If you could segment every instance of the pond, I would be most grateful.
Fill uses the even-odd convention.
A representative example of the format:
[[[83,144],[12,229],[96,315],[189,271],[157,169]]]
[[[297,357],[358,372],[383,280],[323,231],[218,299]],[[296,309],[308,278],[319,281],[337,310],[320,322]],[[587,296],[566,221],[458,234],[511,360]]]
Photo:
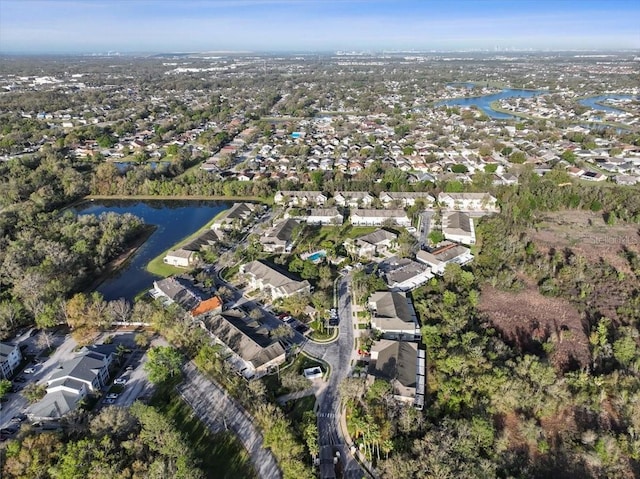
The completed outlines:
[[[118,162],[113,162],[116,167],[121,173],[126,171],[131,168],[138,166],[149,166],[153,170],[160,168],[166,168],[172,163],[168,161],[150,161],[145,163],[141,163],[126,161],[116,161]]]
[[[603,111],[609,113],[619,113],[623,112],[623,110],[613,107],[606,105],[600,104],[600,103],[612,100],[626,100],[634,98],[630,95],[612,94],[595,96],[583,99],[578,102],[582,105],[591,108],[595,110]]]
[[[474,97],[455,98],[441,101],[435,104],[436,107],[445,105],[448,106],[454,106],[469,107],[474,106],[491,118],[496,119],[519,119],[516,116],[495,111],[490,106],[492,102],[503,99],[516,97],[527,98],[533,97],[547,92],[539,90],[506,89],[498,93]]]
[[[91,214],[98,215],[105,212],[130,213],[143,219],[146,224],[157,226],[155,230],[146,242],[140,247],[123,268],[102,283],[97,289],[107,301],[123,297],[130,301],[140,292],[151,288],[157,277],[146,271],[147,264],[154,258],[180,241],[198,230],[222,211],[230,207],[231,203],[217,201],[135,200],[97,200],[84,203],[75,208],[75,212],[80,215]]]

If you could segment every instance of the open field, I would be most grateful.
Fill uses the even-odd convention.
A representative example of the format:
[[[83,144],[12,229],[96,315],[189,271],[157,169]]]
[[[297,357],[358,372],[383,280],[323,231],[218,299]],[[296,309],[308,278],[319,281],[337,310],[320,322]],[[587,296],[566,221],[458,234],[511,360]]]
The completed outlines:
[[[571,210],[546,214],[533,230],[528,231],[538,250],[546,252],[553,248],[557,250],[569,248],[576,254],[583,256],[590,262],[595,262],[601,259],[610,264],[619,271],[630,273],[628,263],[620,254],[626,249],[640,254],[640,225],[634,224],[618,223],[614,225],[607,225],[601,214],[585,211]]]
[[[498,290],[488,285],[483,286],[479,309],[488,315],[492,323],[502,334],[506,341],[516,345],[521,351],[534,352],[540,348],[540,344],[550,340],[554,346],[549,358],[558,370],[572,369],[577,367],[582,368],[590,364],[589,344],[581,314],[565,299],[546,297],[539,293],[535,284],[529,283],[524,290],[517,292],[507,292]]]

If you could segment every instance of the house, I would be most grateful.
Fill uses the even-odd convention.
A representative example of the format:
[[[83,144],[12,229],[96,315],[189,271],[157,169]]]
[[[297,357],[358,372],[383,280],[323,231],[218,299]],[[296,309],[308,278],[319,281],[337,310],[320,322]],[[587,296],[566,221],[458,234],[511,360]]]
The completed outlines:
[[[337,208],[325,208],[323,209],[311,209],[306,219],[308,224],[336,225],[342,225],[344,220],[343,214],[340,214]]]
[[[66,415],[77,408],[87,395],[86,387],[80,393],[70,392],[60,390],[46,394],[43,399],[31,407],[28,411],[28,415],[32,421],[58,421]]]
[[[412,340],[420,336],[420,332],[416,314],[411,299],[407,297],[406,293],[400,292],[376,292],[369,298],[368,307],[371,312],[371,328],[383,332],[383,337],[390,339],[407,339]]]
[[[106,355],[95,351],[91,351],[87,353],[64,362],[49,376],[47,390],[49,392],[61,391],[72,392],[79,394],[83,391],[86,393],[99,391],[106,385],[109,375],[109,368],[110,361]]]
[[[311,293],[311,286],[307,280],[299,281],[291,278],[270,265],[260,261],[253,261],[249,263],[241,265],[240,272],[247,280],[251,289],[257,289],[267,294],[273,300],[288,297],[297,294]]]
[[[224,239],[224,231],[217,229],[211,229],[202,232],[188,243],[182,246],[182,249],[187,251],[196,252],[210,249],[220,241]]]
[[[388,224],[407,227],[411,226],[411,222],[404,210],[398,209],[379,210],[375,209],[355,209],[351,211],[350,220],[351,224],[355,226],[381,226]]]
[[[4,342],[0,342],[0,374],[2,378],[7,379],[11,377],[16,369],[20,364],[22,360],[22,355],[19,346]]]
[[[191,316],[195,318],[202,315],[210,313],[222,313],[223,302],[218,296],[214,296],[210,298],[202,301],[194,308],[190,312]]]
[[[378,273],[385,281],[389,288],[393,291],[409,291],[427,282],[433,275],[427,266],[407,258],[399,258],[394,256],[379,263],[378,268]]]
[[[602,181],[606,181],[607,177],[601,173],[592,171],[586,171],[579,177],[584,180],[597,182]]]
[[[354,208],[363,207],[367,208],[371,206],[374,200],[373,196],[367,192],[359,191],[344,191],[342,192],[335,192],[334,197],[335,203],[340,206]]]
[[[151,291],[151,296],[155,298],[163,298],[167,304],[176,303],[187,311],[193,310],[204,301],[204,297],[203,293],[196,289],[194,285],[189,281],[183,278],[177,277],[171,277],[153,282],[154,287]]]
[[[369,364],[367,381],[371,383],[376,379],[386,380],[391,384],[393,396],[397,400],[405,402],[413,402],[419,409],[424,400],[425,377],[424,372],[424,354],[420,354],[417,343],[412,342],[383,339],[373,344],[371,348],[371,359]]]
[[[223,230],[239,229],[246,224],[256,210],[257,209],[256,205],[249,203],[234,203],[230,209],[226,211],[218,217],[216,219],[211,226],[211,229],[225,229]]]
[[[415,205],[416,200],[423,200],[426,207],[433,205],[435,198],[427,193],[413,192],[381,192],[378,197],[385,207],[402,207],[404,208]]]
[[[196,262],[197,256],[195,252],[187,250],[181,248],[169,252],[163,259],[163,263],[178,267],[183,267],[185,268],[191,266]]]
[[[442,232],[447,240],[469,245],[475,244],[475,229],[473,219],[468,214],[461,212],[454,212],[452,213],[444,214],[442,218]]]
[[[293,235],[300,224],[296,219],[287,219],[271,227],[260,239],[260,241],[265,252],[279,253],[290,252],[293,245]]]
[[[231,350],[236,357],[236,364],[240,365],[240,369],[246,378],[260,377],[266,374],[286,360],[286,352],[278,340],[269,335],[269,331],[258,322],[247,317],[241,310],[231,310],[223,313],[207,315],[202,321],[202,326],[221,344]]]
[[[463,246],[448,242],[445,242],[435,250],[431,252],[420,250],[416,255],[416,260],[429,266],[432,272],[437,275],[443,275],[447,264],[455,263],[461,265],[467,264],[473,260],[473,256],[470,252],[470,249]]]
[[[325,204],[328,198],[321,191],[278,191],[274,197],[274,202],[279,205],[286,205],[295,207],[314,206],[321,206]]]
[[[100,348],[107,345],[98,345],[94,347],[83,348],[81,355],[60,364],[49,377],[47,384],[47,393],[43,399],[31,407],[28,414],[31,420],[48,421],[58,420],[75,409],[78,405],[88,394],[98,392],[107,385],[109,374],[109,366],[113,360],[112,348]]]
[[[345,248],[347,252],[360,258],[369,259],[382,255],[395,245],[398,235],[392,232],[382,229],[370,233],[362,236],[356,239],[347,239],[344,244]]]
[[[495,212],[499,211],[496,198],[487,193],[447,193],[441,192],[438,196],[438,203],[444,208],[453,210],[470,211],[474,211]]]
[[[636,184],[640,182],[640,177],[628,175],[617,175],[615,178],[615,182],[620,185],[631,186]]]

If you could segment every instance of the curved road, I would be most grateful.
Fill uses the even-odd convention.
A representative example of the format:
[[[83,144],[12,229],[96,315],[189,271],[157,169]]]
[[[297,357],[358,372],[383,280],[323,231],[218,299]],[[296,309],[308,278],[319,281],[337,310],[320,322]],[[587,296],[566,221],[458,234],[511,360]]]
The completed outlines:
[[[370,476],[355,459],[347,447],[341,426],[341,401],[339,393],[339,385],[348,375],[351,369],[352,353],[355,347],[350,296],[349,292],[350,274],[340,278],[338,285],[338,313],[340,320],[339,335],[332,343],[319,343],[308,340],[305,336],[294,330],[294,336],[291,341],[300,346],[309,355],[323,360],[332,368],[328,382],[317,397],[319,407],[317,412],[320,453],[320,479],[330,479],[335,477],[332,465],[335,452],[339,450],[341,461],[340,467],[343,479],[360,479]],[[218,286],[226,285],[234,294],[232,300],[234,307],[245,305],[252,309],[259,306],[262,310],[264,324],[272,329],[277,327],[283,323],[269,311],[263,308],[261,304],[244,298],[241,292],[221,278],[219,266],[213,266],[210,270]]]

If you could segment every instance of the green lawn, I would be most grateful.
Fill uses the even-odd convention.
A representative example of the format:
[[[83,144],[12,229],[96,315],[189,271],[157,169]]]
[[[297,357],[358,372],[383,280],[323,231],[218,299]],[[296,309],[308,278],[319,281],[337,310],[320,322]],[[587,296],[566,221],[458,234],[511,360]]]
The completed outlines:
[[[318,319],[309,324],[312,330],[309,336],[312,339],[320,341],[331,339],[334,335],[332,328],[326,328],[323,330],[321,330],[321,323]]]
[[[249,455],[235,435],[230,432],[212,434],[208,429],[193,413],[192,408],[180,398],[172,386],[158,388],[152,399],[151,404],[169,417],[192,445],[195,455],[201,462],[200,466],[208,479],[233,479],[242,478],[253,479],[257,477],[255,472],[249,460]]]
[[[181,246],[190,242],[200,235],[205,231],[209,230],[211,226],[216,219],[228,210],[224,210],[219,213],[202,227],[191,235],[185,238],[150,261],[146,268],[152,274],[163,277],[167,277],[185,272],[187,269],[180,268],[165,264],[163,260],[167,253],[179,248]]]

